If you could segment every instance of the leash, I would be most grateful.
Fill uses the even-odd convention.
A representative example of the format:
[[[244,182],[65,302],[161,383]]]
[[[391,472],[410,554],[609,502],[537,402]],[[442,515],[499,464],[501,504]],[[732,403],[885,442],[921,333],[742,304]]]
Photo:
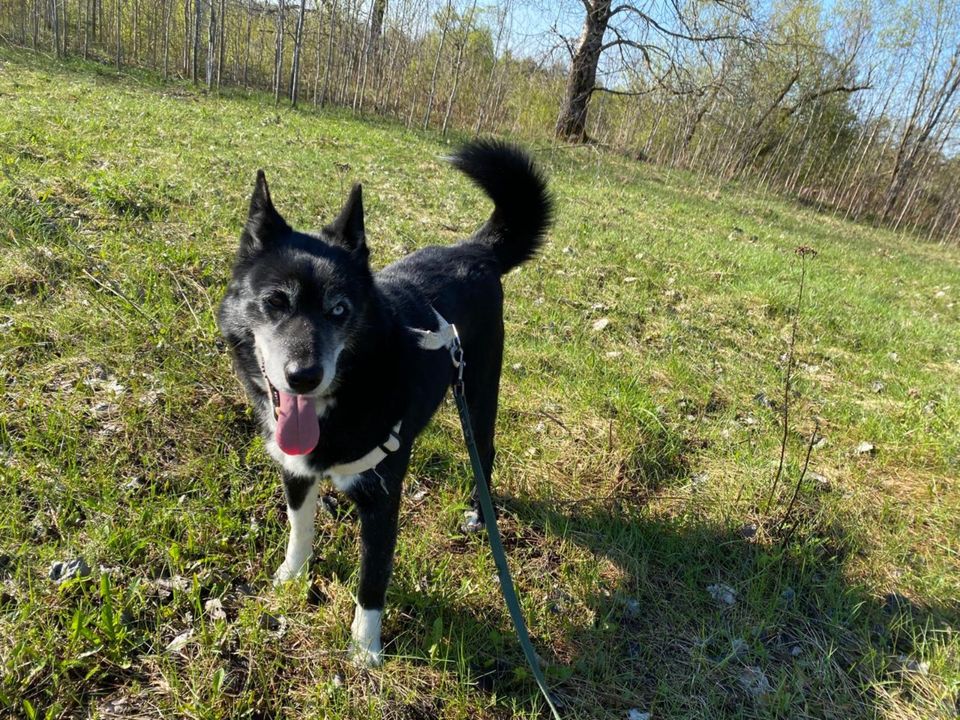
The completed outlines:
[[[465,395],[465,389],[463,377],[465,364],[464,353],[455,326],[447,322],[434,310],[440,324],[439,330],[435,333],[427,332],[435,338],[442,338],[445,342],[441,345],[428,344],[426,335],[422,335],[421,346],[430,349],[448,348],[455,371],[452,383],[452,389],[473,471],[478,495],[497,572],[501,589],[521,647],[541,693],[556,720],[561,720],[559,713],[551,697],[535,651],[532,645],[512,578],[496,520],[496,515],[476,443]]]

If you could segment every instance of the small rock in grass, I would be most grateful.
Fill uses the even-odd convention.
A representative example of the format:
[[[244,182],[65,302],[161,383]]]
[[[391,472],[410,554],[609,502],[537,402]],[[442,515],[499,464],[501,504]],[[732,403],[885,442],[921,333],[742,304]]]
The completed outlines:
[[[177,635],[166,647],[165,651],[170,654],[176,653],[183,649],[190,641],[194,633],[193,629],[189,629]]]
[[[916,659],[910,658],[904,655],[899,655],[898,660],[903,668],[908,672],[924,675],[929,674],[930,663],[926,661],[917,661]]]
[[[418,488],[411,496],[411,500],[418,503],[424,500],[428,494],[428,490],[425,488]]]
[[[651,713],[647,712],[640,711],[639,709],[633,708],[628,711],[627,716],[627,720],[651,720],[652,716]]]
[[[875,445],[867,441],[861,441],[857,446],[853,452],[857,455],[868,455],[872,456],[876,454],[876,449]]]
[[[725,605],[731,606],[736,604],[736,591],[728,585],[724,583],[720,583],[707,586],[708,592],[714,600]]]
[[[136,492],[143,488],[146,484],[145,477],[137,475],[130,478],[127,482],[122,485],[122,490],[129,492]]]
[[[771,409],[775,408],[775,404],[764,392],[760,392],[755,394],[753,398],[756,403],[764,407]]]
[[[829,492],[832,488],[829,480],[823,475],[817,472],[811,472],[808,476],[813,483],[816,490],[820,492]]]
[[[756,523],[751,522],[745,524],[740,528],[739,533],[744,539],[751,539],[755,537],[757,533],[758,528]]]
[[[632,617],[639,617],[641,614],[641,605],[638,599],[632,598],[628,598],[625,603],[625,608],[628,615]]]
[[[600,332],[607,328],[611,322],[609,318],[603,317],[595,321],[592,325],[592,330],[595,332]]]
[[[797,657],[801,655],[803,651],[800,645],[793,645],[790,650],[791,657]]]
[[[878,394],[882,393],[885,388],[884,382],[878,381],[874,381],[871,386],[874,393]]]
[[[283,616],[278,617],[268,613],[263,613],[260,618],[260,627],[274,634],[277,638],[281,638],[285,634],[287,627],[287,619]]]
[[[212,598],[206,601],[204,605],[205,612],[212,621],[225,620],[227,616],[222,603],[220,599]]]
[[[768,694],[772,691],[772,686],[761,668],[754,666],[749,666],[744,668],[739,677],[739,681],[742,687],[753,697],[758,698]]]
[[[48,574],[50,579],[59,584],[76,577],[82,578],[87,577],[91,574],[91,570],[89,566],[83,558],[76,558],[66,561],[60,561],[54,562],[51,566]]]
[[[116,406],[110,403],[104,402],[99,402],[91,407],[91,412],[98,417],[107,415],[112,413],[116,410]]]
[[[796,598],[796,594],[795,590],[791,587],[786,587],[782,592],[780,596],[783,601],[788,605],[793,603]]]
[[[889,593],[885,596],[883,608],[885,612],[891,614],[908,613],[912,611],[914,606],[909,598],[899,593]]]

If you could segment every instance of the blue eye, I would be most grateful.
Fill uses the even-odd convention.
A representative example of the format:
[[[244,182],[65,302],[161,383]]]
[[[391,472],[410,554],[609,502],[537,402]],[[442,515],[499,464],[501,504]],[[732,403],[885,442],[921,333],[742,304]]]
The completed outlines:
[[[340,302],[335,305],[330,311],[330,315],[334,317],[341,317],[345,315],[347,310],[345,303]]]

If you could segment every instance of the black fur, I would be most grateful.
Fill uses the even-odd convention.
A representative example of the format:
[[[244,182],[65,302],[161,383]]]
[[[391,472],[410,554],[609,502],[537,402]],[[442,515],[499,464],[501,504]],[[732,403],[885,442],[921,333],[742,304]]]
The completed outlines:
[[[217,318],[233,354],[235,366],[269,440],[272,411],[254,348],[254,332],[268,333],[282,349],[284,363],[317,363],[330,356],[332,343],[342,345],[333,382],[323,399],[334,403],[320,419],[320,442],[306,458],[309,476],[283,471],[290,509],[299,507],[310,484],[330,467],[359,458],[383,442],[396,422],[402,419],[401,447],[346,490],[357,506],[362,524],[359,602],[363,608],[382,608],[395,544],[401,486],[414,441],[441,402],[453,375],[448,352],[422,350],[410,328],[436,329],[437,323],[432,308],[458,327],[466,358],[466,392],[478,444],[488,478],[494,459],[494,431],[503,347],[501,275],[535,254],[552,219],[552,203],[543,178],[523,151],[501,143],[481,140],[462,148],[451,161],[487,193],[496,207],[487,222],[469,238],[454,245],[426,247],[373,274],[369,267],[360,185],[355,186],[337,218],[317,234],[293,231],[274,208],[262,172],[258,178],[229,287]],[[351,308],[346,318],[332,318],[329,305],[338,300]]]

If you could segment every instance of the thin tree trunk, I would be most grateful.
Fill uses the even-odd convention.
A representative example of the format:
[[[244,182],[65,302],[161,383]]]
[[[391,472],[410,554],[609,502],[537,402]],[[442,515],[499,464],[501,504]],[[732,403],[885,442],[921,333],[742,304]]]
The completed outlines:
[[[218,47],[218,53],[216,71],[216,87],[218,91],[220,90],[225,57],[226,35],[226,4],[225,0],[220,0],[219,26]]]
[[[202,0],[194,0],[194,10],[195,16],[193,32],[192,71],[192,80],[195,85],[199,82],[199,64],[201,37],[202,19]]]
[[[121,70],[122,56],[121,14],[122,0],[116,0],[116,65],[118,74]]]
[[[168,79],[169,59],[169,38],[170,30],[169,26],[172,7],[172,0],[164,0],[163,33],[163,79],[165,83]]]
[[[279,103],[279,99],[282,82],[282,77],[283,59],[285,35],[285,19],[284,15],[285,5],[285,0],[279,0],[278,6],[277,23],[277,33],[275,51],[274,88],[273,86],[275,105]]]
[[[208,90],[212,90],[214,75],[214,65],[216,53],[216,49],[215,45],[217,36],[217,15],[216,6],[214,0],[209,0],[209,14],[207,40],[207,53],[205,67],[205,83]]]
[[[295,37],[295,42],[291,74],[290,87],[290,98],[292,107],[296,107],[299,91],[299,83],[301,52],[305,12],[306,0],[300,0],[300,6],[297,23]]]
[[[326,66],[324,74],[324,81],[320,101],[321,106],[325,105],[329,99],[329,87],[332,67],[334,40],[336,27],[336,10],[337,4],[335,0],[330,3],[330,27],[327,50],[327,57]]]
[[[438,71],[446,38],[448,31],[452,6],[449,0],[443,13],[443,24],[432,74],[429,95],[422,125],[423,129],[428,128],[436,92],[437,79]]]

